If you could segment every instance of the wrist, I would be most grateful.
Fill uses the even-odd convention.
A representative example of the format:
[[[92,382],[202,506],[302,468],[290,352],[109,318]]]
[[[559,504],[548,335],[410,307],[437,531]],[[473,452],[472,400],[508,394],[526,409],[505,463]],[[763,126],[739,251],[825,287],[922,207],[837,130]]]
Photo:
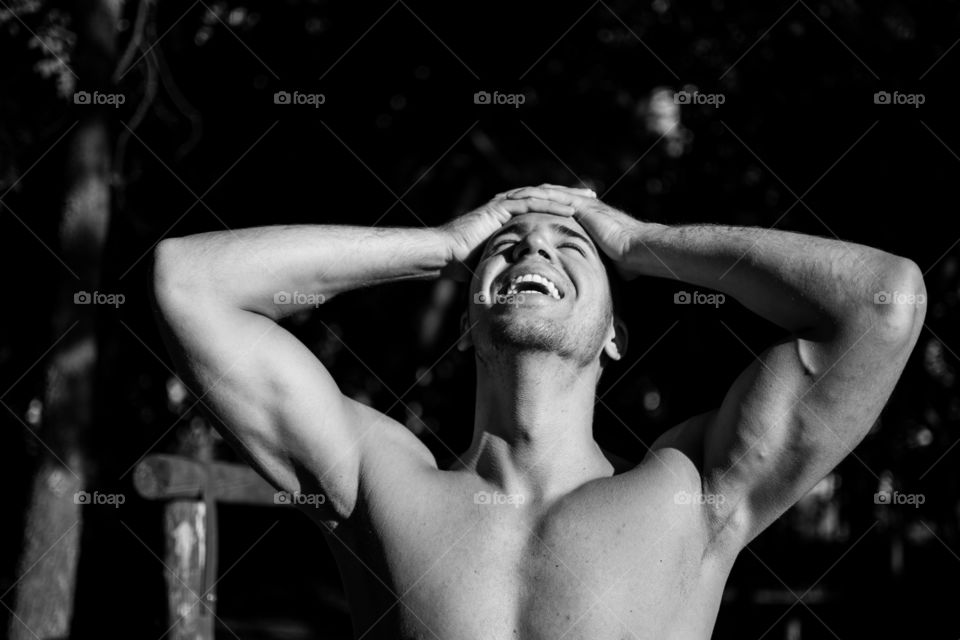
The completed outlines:
[[[449,265],[455,262],[462,252],[460,244],[447,223],[442,225],[430,228],[434,241],[440,249],[442,253],[445,265]]]
[[[469,253],[469,249],[452,227],[451,223],[447,223],[431,229],[441,253],[444,266],[441,270],[441,276],[451,278],[458,281],[468,281],[468,269],[466,265]]]
[[[632,276],[651,275],[658,275],[660,263],[655,254],[655,248],[659,239],[671,227],[667,225],[636,220],[636,223],[629,233],[626,244],[626,269]]]

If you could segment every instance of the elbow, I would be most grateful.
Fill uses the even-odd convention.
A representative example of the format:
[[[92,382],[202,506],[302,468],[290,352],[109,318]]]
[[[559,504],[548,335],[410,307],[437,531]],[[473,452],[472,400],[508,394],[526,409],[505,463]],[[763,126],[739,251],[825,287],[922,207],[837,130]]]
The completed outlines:
[[[887,267],[881,275],[881,288],[872,294],[877,320],[877,328],[882,341],[898,345],[914,342],[923,324],[926,310],[926,290],[921,270],[911,259],[895,258],[891,265]]]
[[[183,246],[183,239],[163,239],[155,248],[153,252],[152,296],[155,305],[162,314],[167,315],[176,310],[181,303],[177,302],[185,298],[184,292],[191,286],[190,269],[186,267],[186,257]]]

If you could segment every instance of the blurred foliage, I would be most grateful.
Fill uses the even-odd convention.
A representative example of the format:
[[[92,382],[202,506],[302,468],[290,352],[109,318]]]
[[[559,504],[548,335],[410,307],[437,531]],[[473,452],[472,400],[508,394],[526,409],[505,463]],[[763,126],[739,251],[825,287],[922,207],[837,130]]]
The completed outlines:
[[[170,449],[206,422],[195,399],[171,378],[148,304],[149,250],[164,236],[274,223],[439,224],[508,186],[546,182],[591,184],[608,201],[642,218],[672,224],[694,222],[770,226],[869,244],[913,259],[925,270],[929,301],[926,328],[882,419],[860,447],[804,501],[751,545],[734,569],[715,637],[738,637],[803,623],[803,637],[893,637],[901,627],[923,637],[956,637],[960,630],[945,604],[960,595],[956,586],[930,584],[927,572],[958,574],[960,508],[958,473],[960,267],[953,183],[960,167],[960,137],[952,111],[960,48],[955,49],[960,3],[839,0],[766,4],[716,0],[690,7],[664,0],[636,4],[624,2],[439,5],[417,2],[344,4],[319,1],[178,3],[144,0],[126,5],[116,88],[129,99],[107,115],[115,127],[116,221],[111,236],[104,289],[125,293],[128,305],[103,311],[103,445],[117,484],[129,483],[128,470],[148,448]],[[5,314],[0,353],[8,406],[32,425],[39,419],[37,370],[29,367],[52,341],[39,317],[50,307],[45,284],[62,267],[52,253],[62,163],[57,140],[77,117],[72,4],[8,0],[0,5],[0,185],[4,272],[15,311]],[[419,283],[350,293],[314,314],[287,323],[329,368],[345,393],[379,408],[412,428],[442,458],[461,452],[469,440],[474,384],[471,358],[449,349],[456,337],[459,299],[447,285]],[[631,355],[601,383],[596,436],[606,448],[638,460],[660,432],[690,415],[717,405],[736,374],[781,332],[732,303],[718,309],[673,306],[674,282],[643,280],[630,285]],[[10,416],[4,431],[9,486],[22,482],[23,453],[41,446]],[[786,585],[800,595],[809,587],[834,598],[779,618],[789,605],[757,605],[759,594]],[[272,515],[226,514],[224,554],[242,555],[250,521],[268,523]],[[243,585],[225,579],[221,606],[227,617],[252,605]],[[318,108],[273,103],[275,91],[322,92],[327,100]],[[161,613],[149,602],[129,600],[129,625],[162,625]],[[923,107],[873,104],[875,91],[923,92]],[[924,609],[909,624],[876,616],[877,601]],[[146,557],[103,579],[142,581],[157,572]],[[525,94],[522,107],[474,104],[477,91]],[[722,106],[674,104],[673,91],[723,94]],[[923,493],[918,507],[874,504],[875,492]],[[144,550],[119,527],[106,544],[140,559]],[[288,544],[315,545],[312,530],[285,519]],[[157,513],[144,506],[135,531],[147,538]],[[246,576],[290,577],[265,560]],[[144,588],[159,598],[157,577]],[[323,575],[335,583],[327,558]]]

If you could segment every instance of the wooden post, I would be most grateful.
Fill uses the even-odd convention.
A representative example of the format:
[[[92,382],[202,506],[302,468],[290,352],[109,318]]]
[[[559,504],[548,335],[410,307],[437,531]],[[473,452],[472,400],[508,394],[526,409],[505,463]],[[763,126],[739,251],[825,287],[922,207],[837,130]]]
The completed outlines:
[[[168,633],[171,640],[214,640],[212,608],[215,604],[215,595],[211,592],[205,594],[205,570],[209,561],[206,503],[202,500],[188,499],[170,500],[165,506],[164,515],[166,580],[168,597],[168,619],[172,625]]]
[[[166,577],[171,640],[213,640],[216,597],[215,591],[217,550],[216,503],[221,502],[255,505],[277,505],[275,489],[248,466],[211,461],[205,445],[198,450],[198,458],[161,454],[148,455],[136,467],[133,480],[137,492],[144,498],[167,500],[164,515]]]
[[[199,495],[172,499],[164,507],[165,555],[164,559],[168,598],[169,640],[214,640],[214,628],[216,595],[213,586],[215,582],[217,551],[215,527],[215,504],[206,490],[206,475],[204,473]],[[200,427],[190,430],[181,451],[195,460],[197,465],[209,464],[212,458],[213,436],[209,428]]]

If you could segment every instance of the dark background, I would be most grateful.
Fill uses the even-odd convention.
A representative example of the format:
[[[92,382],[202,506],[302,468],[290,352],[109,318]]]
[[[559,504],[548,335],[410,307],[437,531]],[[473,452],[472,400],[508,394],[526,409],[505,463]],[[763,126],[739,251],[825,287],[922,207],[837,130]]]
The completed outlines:
[[[162,570],[161,505],[139,500],[131,487],[129,468],[148,451],[169,451],[206,421],[191,398],[179,396],[149,308],[150,249],[163,237],[257,225],[304,222],[409,227],[440,224],[506,188],[545,182],[593,186],[604,200],[641,218],[671,224],[698,222],[774,227],[866,244],[913,259],[925,273],[929,302],[925,327],[898,387],[873,431],[821,486],[750,545],[733,568],[714,638],[958,638],[960,507],[957,389],[960,251],[955,188],[960,171],[955,85],[960,64],[960,2],[827,1],[823,2],[484,3],[174,2],[147,4],[150,42],[161,56],[136,60],[116,88],[128,101],[104,112],[117,139],[110,227],[100,290],[124,293],[127,303],[98,310],[100,361],[97,385],[98,484],[130,496],[123,508],[85,507],[75,624],[75,637],[159,638],[166,628]],[[5,497],[0,592],[12,593],[32,461],[42,448],[23,424],[43,387],[43,366],[34,366],[53,342],[51,282],[63,276],[57,243],[66,149],[55,143],[79,117],[71,78],[35,40],[39,36],[69,56],[70,5],[0,2],[0,198],[0,260],[4,297],[0,336],[2,476]],[[413,283],[354,292],[288,325],[316,352],[347,394],[364,400],[410,426],[441,458],[464,450],[470,438],[473,395],[472,359],[453,350],[460,300],[436,283]],[[601,445],[634,460],[667,427],[718,404],[736,374],[781,333],[731,300],[720,308],[673,305],[680,283],[642,279],[628,285],[632,353],[602,384],[596,432]],[[222,508],[220,564],[219,615],[240,638],[348,638],[350,621],[335,569],[318,530],[299,514],[275,508]],[[673,105],[657,121],[655,105],[683,89],[724,95],[723,105]],[[926,496],[921,507],[875,505],[874,494],[881,486]],[[323,106],[276,105],[272,95],[280,90],[324,93]],[[474,104],[477,91],[525,94],[521,107]],[[923,106],[874,104],[877,91],[923,94]],[[130,3],[119,42],[129,40],[138,4]]]

